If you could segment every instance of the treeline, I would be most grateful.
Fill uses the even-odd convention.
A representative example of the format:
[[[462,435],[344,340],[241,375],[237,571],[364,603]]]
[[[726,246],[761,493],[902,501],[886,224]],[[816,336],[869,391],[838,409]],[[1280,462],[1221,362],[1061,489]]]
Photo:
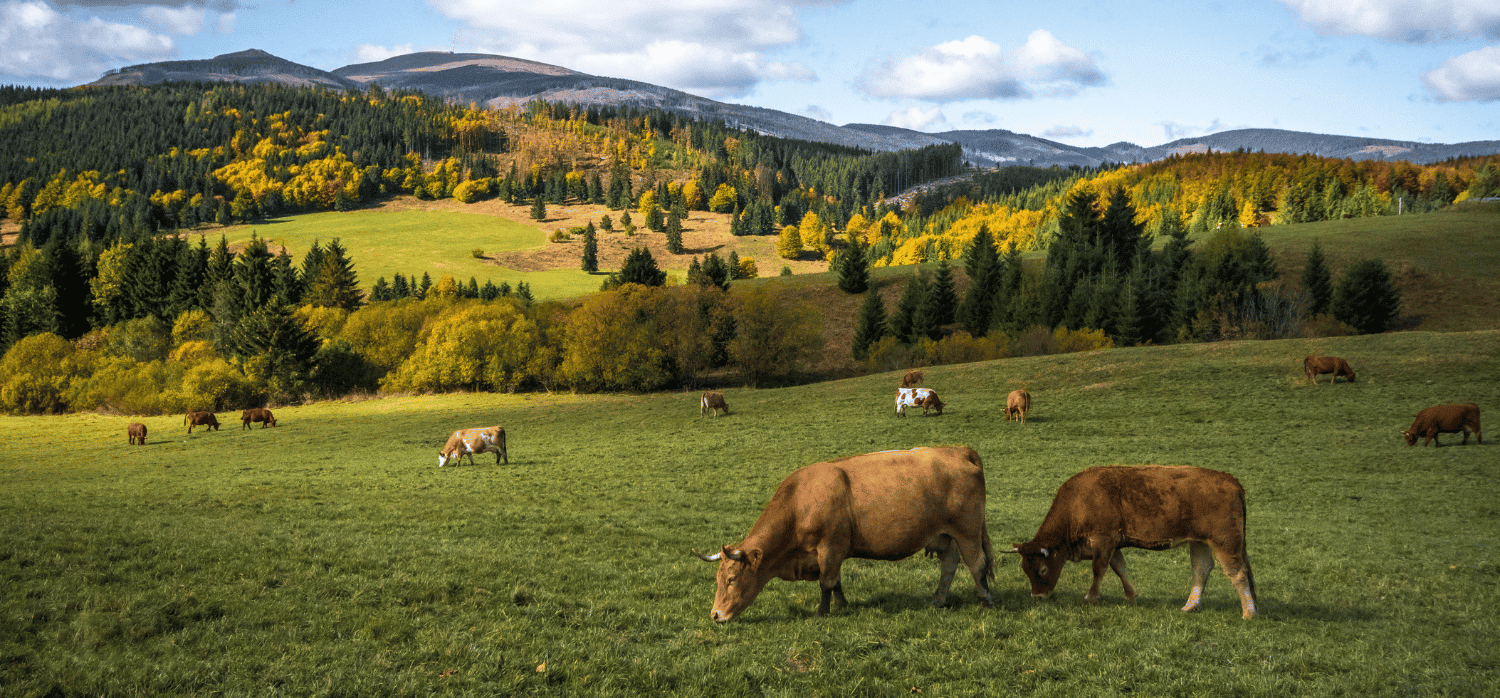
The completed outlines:
[[[410,286],[404,298],[365,304],[348,292],[356,278],[337,240],[309,254],[298,268],[257,240],[240,254],[177,242],[160,242],[181,258],[204,261],[202,283],[217,289],[208,308],[198,299],[178,296],[175,280],[167,285],[172,291],[148,301],[160,310],[92,330],[71,342],[50,330],[20,338],[0,359],[0,409],[18,414],[97,410],[157,415],[199,409],[219,411],[368,392],[507,391],[566,388],[581,391],[643,391],[699,384],[710,370],[750,385],[781,381],[809,370],[822,352],[821,314],[808,303],[791,301],[775,289],[763,288],[731,296],[714,274],[698,274],[685,286],[666,287],[648,252],[639,251],[638,273],[576,305],[532,301],[526,292],[474,298],[451,278]]]
[[[1316,245],[1297,284],[1283,278],[1261,237],[1230,219],[1199,245],[1189,238],[1188,229],[1170,210],[1154,232],[1147,229],[1125,190],[1116,188],[1103,202],[1090,188],[1077,188],[1068,197],[1043,264],[1026,266],[1015,243],[1001,249],[983,224],[959,257],[970,282],[964,294],[957,291],[952,268],[944,258],[933,275],[918,271],[910,278],[896,308],[888,311],[880,295],[868,290],[869,251],[855,238],[832,265],[845,292],[867,294],[858,317],[852,355],[873,369],[1144,344],[1296,337],[1308,332],[1367,333],[1389,330],[1400,314],[1401,297],[1390,272],[1379,259],[1364,260],[1350,266],[1336,281]],[[1167,239],[1159,249],[1152,243],[1158,235]]]

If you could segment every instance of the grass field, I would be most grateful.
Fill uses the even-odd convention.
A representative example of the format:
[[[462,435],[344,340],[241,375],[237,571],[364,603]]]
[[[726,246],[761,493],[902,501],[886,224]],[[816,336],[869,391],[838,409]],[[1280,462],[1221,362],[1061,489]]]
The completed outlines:
[[[1494,442],[1407,448],[1398,433],[1426,405],[1474,401],[1493,419],[1500,402],[1500,330],[1153,347],[929,368],[927,381],[950,406],[942,417],[892,417],[893,373],[776,390],[725,390],[733,415],[702,419],[695,395],[594,396],[466,394],[327,403],[278,410],[279,428],[185,433],[179,417],[148,418],[150,445],[127,447],[123,416],[0,417],[0,691],[6,695],[816,695],[1486,696],[1500,683],[1500,558],[1500,461]],[[1247,489],[1249,548],[1261,599],[1258,617],[1244,622],[1230,585],[1216,570],[1199,614],[1180,613],[1189,585],[1188,552],[1128,552],[1141,599],[1128,608],[1112,575],[1098,607],[1083,603],[1088,565],[1070,564],[1053,598],[1036,602],[1013,559],[998,566],[993,610],[978,606],[966,574],[953,584],[953,609],[929,608],[938,566],[921,555],[901,562],[850,561],[843,576],[851,607],[816,619],[817,584],[774,581],[740,619],[720,627],[709,620],[715,569],[688,554],[740,540],[782,477],[806,463],[875,450],[958,443],[975,446],[987,463],[989,528],[998,548],[1030,538],[1062,480],[1088,466],[1127,463],[1187,463],[1232,472]],[[497,423],[508,427],[511,464],[435,468],[435,451],[451,428]],[[1310,386],[1300,377],[1301,357],[1313,352],[1345,356],[1360,374],[1358,383]],[[1035,408],[1025,427],[1002,422],[1003,395],[1018,385],[1033,391]]]
[[[336,236],[347,249],[363,286],[369,287],[381,276],[389,282],[397,272],[419,279],[425,271],[434,281],[447,275],[465,283],[472,276],[481,286],[487,281],[512,285],[526,281],[538,298],[568,298],[598,291],[600,278],[572,269],[519,272],[472,257],[472,250],[481,249],[487,254],[547,245],[542,229],[491,215],[432,211],[357,211],[306,214],[275,219],[253,225],[237,226],[227,232],[231,246],[249,241],[251,232],[286,247],[297,264],[315,240],[325,245]]]

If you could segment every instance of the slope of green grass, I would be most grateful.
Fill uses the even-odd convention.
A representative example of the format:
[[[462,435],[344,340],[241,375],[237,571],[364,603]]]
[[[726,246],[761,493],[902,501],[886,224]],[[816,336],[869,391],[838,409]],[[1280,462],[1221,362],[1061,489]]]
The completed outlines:
[[[251,232],[285,246],[298,264],[315,239],[324,245],[337,236],[348,251],[363,286],[371,286],[380,276],[390,281],[396,272],[419,279],[425,271],[434,281],[448,275],[463,283],[473,276],[481,287],[487,281],[529,284],[536,298],[568,298],[598,291],[600,279],[576,269],[522,272],[501,267],[471,256],[475,248],[488,254],[543,246],[547,241],[541,229],[489,215],[419,211],[355,211],[300,214],[231,229],[230,244],[247,242]]]
[[[927,381],[950,406],[942,417],[892,417],[893,373],[777,390],[726,390],[732,416],[700,418],[695,394],[616,396],[463,394],[315,404],[277,411],[279,428],[242,431],[232,414],[224,431],[186,434],[180,417],[148,418],[150,444],[127,446],[123,418],[99,415],[0,419],[0,690],[7,695],[405,695],[647,695],[1006,695],[1481,696],[1500,681],[1500,559],[1500,463],[1494,443],[1407,448],[1398,433],[1426,405],[1473,400],[1491,415],[1500,403],[1500,332],[1489,331],[1139,348],[928,368]],[[1125,463],[1184,463],[1232,472],[1248,490],[1250,556],[1260,593],[1260,615],[1243,622],[1232,588],[1216,570],[1199,614],[1182,614],[1190,577],[1187,551],[1127,552],[1141,599],[1128,608],[1112,576],[1097,607],[1084,604],[1088,565],[1070,564],[1053,598],[1036,602],[1012,559],[998,566],[993,610],[978,606],[965,574],[953,586],[954,608],[930,609],[937,564],[920,556],[899,562],[850,561],[844,569],[850,608],[816,619],[817,584],[774,581],[740,620],[720,626],[709,620],[715,570],[687,553],[739,541],[785,474],[806,463],[877,450],[956,442],[975,446],[987,464],[989,527],[997,547],[1030,538],[1061,481],[1087,466]],[[497,423],[508,427],[511,464],[436,468],[435,452],[451,428]],[[1301,377],[1301,358],[1314,352],[1345,356],[1360,374],[1358,383],[1310,386]],[[1036,405],[1025,427],[1002,421],[1003,395],[1018,385],[1031,389]]]

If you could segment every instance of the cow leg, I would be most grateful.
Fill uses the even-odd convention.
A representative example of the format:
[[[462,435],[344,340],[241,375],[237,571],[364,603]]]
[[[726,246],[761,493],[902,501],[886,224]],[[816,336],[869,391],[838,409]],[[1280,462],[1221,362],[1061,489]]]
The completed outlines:
[[[977,596],[984,607],[993,607],[993,602],[988,585],[989,578],[992,574],[992,565],[996,562],[987,556],[983,543],[984,534],[982,530],[978,536],[971,536],[966,540],[957,542],[963,560],[967,565],[975,583]]]
[[[1105,572],[1110,567],[1114,549],[1105,549],[1094,546],[1091,560],[1093,577],[1091,586],[1085,597],[1086,602],[1097,605],[1100,599],[1100,585]]]
[[[961,553],[953,538],[945,534],[938,537],[937,541],[927,547],[928,551],[936,553],[940,556],[940,579],[932,600],[933,607],[944,607],[947,603],[947,599],[952,580],[961,561]]]
[[[1192,576],[1192,583],[1188,600],[1182,610],[1188,612],[1197,610],[1201,603],[1201,597],[1210,573],[1214,565],[1214,557],[1212,548],[1208,544],[1198,541],[1190,541]]]
[[[1124,594],[1128,604],[1135,605],[1136,601],[1136,591],[1130,578],[1127,563],[1122,550],[1116,549],[1110,560],[1110,566],[1119,578],[1122,584]]]
[[[1246,619],[1252,618],[1256,611],[1256,596],[1253,575],[1242,541],[1234,550],[1217,545],[1213,551],[1230,582],[1234,586],[1242,606],[1242,617]]]

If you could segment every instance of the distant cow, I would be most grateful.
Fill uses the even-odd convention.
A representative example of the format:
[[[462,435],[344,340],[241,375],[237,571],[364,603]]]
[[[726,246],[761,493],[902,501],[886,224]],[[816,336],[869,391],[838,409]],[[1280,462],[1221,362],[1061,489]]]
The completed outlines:
[[[924,383],[924,374],[922,370],[918,369],[913,369],[904,373],[898,386],[900,388],[910,388]]]
[[[1356,378],[1355,372],[1343,358],[1317,355],[1308,355],[1304,361],[1304,369],[1308,380],[1316,384],[1316,375],[1333,373],[1329,383],[1335,383],[1339,376],[1345,377],[1347,382],[1355,382]]]
[[[198,411],[185,414],[184,422],[188,427],[187,431],[190,435],[194,426],[203,426],[207,429],[220,430],[220,425],[214,413],[203,411]]]
[[[729,415],[729,410],[728,405],[721,393],[717,391],[706,391],[701,395],[700,404],[700,416],[711,413],[715,416],[718,416],[718,410],[723,410],[724,415]]]
[[[841,566],[847,558],[899,561],[919,551],[940,555],[940,579],[932,603],[945,605],[952,578],[961,562],[969,568],[981,603],[991,605],[989,587],[994,556],[986,526],[984,466],[975,450],[963,446],[871,453],[803,467],[784,479],[743,541],[709,557],[693,552],[704,561],[719,561],[712,620],[728,622],[749,607],[771,579],[818,581],[822,592],[818,615],[828,614],[831,600],[841,608],[847,604],[841,585]]]
[[[1013,419],[1024,425],[1026,415],[1031,405],[1031,396],[1026,389],[1018,389],[1008,393],[1006,404],[1006,421]]]
[[[931,410],[935,410],[937,415],[941,416],[945,405],[933,390],[925,388],[899,388],[896,396],[895,405],[895,416],[904,416],[905,407],[922,407],[925,416]]]
[[[1464,433],[1461,445],[1466,444],[1471,430],[1478,443],[1482,443],[1479,406],[1473,403],[1443,405],[1426,408],[1420,411],[1410,429],[1402,432],[1409,446],[1414,445],[1419,438],[1425,438],[1424,446],[1431,442],[1435,447],[1440,446],[1438,435],[1442,433]]]
[[[242,415],[242,430],[249,428],[249,424],[253,422],[258,422],[262,423],[262,430],[268,426],[273,427],[277,426],[276,421],[272,413],[269,409],[261,408],[252,408],[243,410]]]
[[[147,428],[144,424],[138,423],[132,423],[127,426],[128,441],[130,445],[145,445],[147,434]]]
[[[1186,543],[1191,545],[1192,587],[1184,611],[1196,610],[1216,557],[1239,595],[1244,619],[1255,615],[1256,590],[1246,548],[1246,513],[1243,488],[1233,475],[1191,466],[1120,466],[1091,468],[1073,476],[1062,485],[1034,539],[1005,551],[1022,554],[1022,565],[1036,598],[1051,593],[1067,561],[1092,560],[1093,583],[1084,599],[1097,604],[1100,584],[1106,568],[1112,568],[1121,580],[1127,601],[1133,604],[1136,596],[1121,548],[1164,550]]]
[[[468,455],[470,464],[474,465],[473,454],[491,452],[496,454],[498,464],[503,461],[508,465],[508,455],[506,447],[506,436],[503,426],[488,427],[463,429],[452,433],[440,452],[438,466],[442,467],[454,461],[461,465],[463,456]]]

